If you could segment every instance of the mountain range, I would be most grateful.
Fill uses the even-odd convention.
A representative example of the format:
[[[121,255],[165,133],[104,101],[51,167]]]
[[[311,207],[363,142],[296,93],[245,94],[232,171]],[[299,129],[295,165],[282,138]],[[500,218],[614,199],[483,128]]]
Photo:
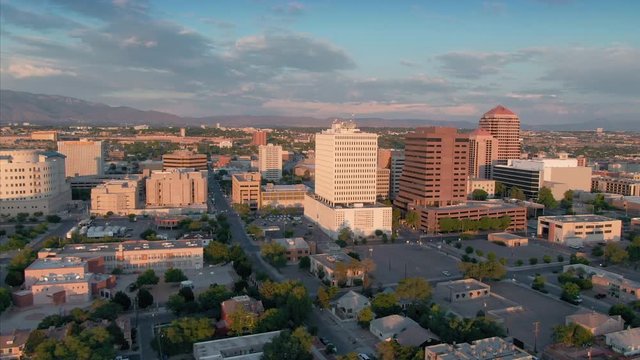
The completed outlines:
[[[112,106],[65,96],[38,94],[8,90],[0,90],[0,124],[26,122],[45,125],[122,125],[147,124],[152,126],[191,125],[211,125],[219,123],[223,126],[286,127],[324,127],[318,124],[328,124],[331,119],[321,119],[310,117],[233,115],[226,116],[184,117],[173,114],[151,110],[146,111],[124,106]],[[524,129],[566,131],[593,130],[599,127],[604,127],[609,131],[640,131],[640,121],[627,122],[611,120],[604,121],[600,119],[581,123],[537,125],[531,126],[523,125]],[[396,127],[413,128],[419,126],[437,125],[471,129],[477,127],[477,122],[455,121],[438,121],[426,119],[395,119],[391,120],[382,118],[356,118],[360,127]]]

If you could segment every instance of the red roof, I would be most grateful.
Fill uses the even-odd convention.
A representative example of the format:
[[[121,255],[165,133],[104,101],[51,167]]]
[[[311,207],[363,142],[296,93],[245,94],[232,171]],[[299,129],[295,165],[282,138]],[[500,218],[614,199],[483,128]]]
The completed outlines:
[[[499,105],[484,114],[483,117],[489,116],[504,115],[517,116],[516,114],[507,108],[501,105]]]

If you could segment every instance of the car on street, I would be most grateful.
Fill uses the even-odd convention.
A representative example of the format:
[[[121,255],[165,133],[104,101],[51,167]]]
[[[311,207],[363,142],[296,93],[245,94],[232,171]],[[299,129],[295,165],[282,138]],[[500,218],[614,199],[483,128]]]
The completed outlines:
[[[334,354],[338,351],[336,346],[332,343],[328,343],[326,346],[325,350],[327,354]]]
[[[368,355],[363,353],[359,353],[358,355],[358,359],[361,360],[371,360],[371,359]]]
[[[445,270],[446,271],[442,271],[442,273],[443,275],[448,277],[452,275],[451,274],[450,272]]]
[[[606,298],[607,295],[604,293],[599,293],[594,296],[597,299],[601,299]]]

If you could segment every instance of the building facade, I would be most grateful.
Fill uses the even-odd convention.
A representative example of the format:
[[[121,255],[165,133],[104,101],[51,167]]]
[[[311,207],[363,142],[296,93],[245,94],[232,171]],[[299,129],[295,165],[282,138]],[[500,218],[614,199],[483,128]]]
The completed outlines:
[[[521,152],[520,127],[520,119],[515,113],[503,106],[499,105],[483,115],[479,122],[479,128],[485,130],[495,138],[498,146],[497,159],[499,162],[506,163],[506,160],[513,159],[519,159]]]
[[[100,215],[104,215],[110,212],[119,215],[127,215],[131,213],[139,207],[140,200],[139,193],[139,180],[111,180],[97,186],[91,190],[91,214]]]
[[[537,358],[503,339],[499,337],[492,337],[474,341],[470,343],[462,343],[453,345],[444,343],[436,345],[428,346],[424,349],[425,355],[425,360],[481,360],[498,359],[521,360],[532,360]]]
[[[103,141],[92,141],[85,139],[78,141],[58,141],[57,146],[60,153],[66,156],[65,169],[66,176],[70,177],[90,175],[97,175],[99,176],[104,174],[104,159],[105,149]]]
[[[467,196],[468,156],[468,136],[458,133],[456,128],[434,127],[417,128],[415,132],[407,134],[405,141],[405,162],[400,183],[400,190],[393,203],[404,211],[409,211],[418,207],[427,206],[442,206],[460,203],[465,201]]]
[[[470,178],[467,182],[467,195],[470,199],[474,190],[481,190],[485,191],[488,195],[488,197],[494,197],[495,193],[495,180],[482,179],[474,178]]]
[[[193,348],[193,356],[195,360],[253,360],[260,359],[265,345],[270,342],[281,333],[281,329],[276,331],[267,332],[249,335],[232,337],[202,342],[194,343]]]
[[[337,253],[335,254],[319,254],[310,256],[310,266],[309,271],[315,276],[327,281],[333,286],[337,286],[341,281],[347,286],[353,286],[356,282],[364,280],[364,271],[359,265],[359,261],[343,253]],[[339,268],[343,268],[344,272],[339,271],[335,271]]]
[[[260,194],[260,207],[270,206],[275,208],[286,207],[298,207],[303,208],[305,195],[308,191],[308,189],[304,184],[288,185],[275,185],[270,183],[262,187],[262,190]]]
[[[259,170],[262,178],[268,181],[279,181],[282,177],[282,147],[278,145],[269,144],[259,146]]]
[[[146,181],[146,203],[147,207],[198,207],[207,206],[207,193],[208,189],[207,184],[208,178],[207,171],[203,170],[198,171],[193,169],[176,169],[165,171],[154,171]]]
[[[386,168],[378,168],[377,171],[376,194],[378,199],[385,199],[389,197],[390,189],[390,169]]]
[[[302,257],[308,256],[311,254],[309,245],[301,236],[296,238],[286,238],[274,239],[273,242],[282,245],[286,250],[286,256],[288,264],[297,264]]]
[[[178,168],[188,168],[198,170],[208,170],[208,162],[206,154],[200,154],[196,153],[186,150],[179,150],[169,154],[164,154],[162,157],[162,162],[163,170],[173,169]]]
[[[390,186],[390,197],[394,200],[399,192],[400,188],[400,181],[402,174],[404,166],[405,160],[404,150],[394,149],[391,154],[391,164],[390,171],[391,169]]]
[[[481,129],[476,129],[469,134],[469,178],[491,179],[491,174],[492,166],[497,159],[498,161],[498,142],[487,130]]]
[[[252,209],[257,209],[260,207],[261,195],[261,178],[260,173],[240,173],[232,175],[232,204],[246,204]]]
[[[595,177],[591,179],[591,191],[598,192],[608,193],[626,196],[640,196],[640,180],[636,180],[627,178]]]
[[[421,230],[431,233],[437,233],[442,231],[441,222],[444,219],[480,221],[484,218],[497,219],[503,218],[509,220],[509,225],[503,230],[512,231],[525,231],[527,224],[527,208],[516,204],[497,202],[470,202],[462,204],[440,207],[424,207],[419,209],[420,217],[420,226]],[[467,230],[462,227],[459,230],[463,232]]]
[[[537,236],[551,242],[569,245],[580,245],[583,243],[589,243],[615,241],[619,241],[621,237],[622,224],[621,220],[613,219],[598,215],[566,215],[562,216],[543,216],[538,218]]]
[[[267,132],[265,131],[259,131],[261,130],[254,132],[252,135],[252,140],[251,145],[256,146],[262,146],[267,144]]]
[[[69,184],[65,178],[65,157],[57,152],[43,152],[35,150],[5,150],[0,152],[0,214],[14,216],[20,213],[28,213],[41,212],[45,214],[54,214],[64,209],[71,200],[71,192]]]
[[[640,327],[634,328],[611,333],[605,335],[605,343],[610,346],[616,352],[630,357],[640,354]]]

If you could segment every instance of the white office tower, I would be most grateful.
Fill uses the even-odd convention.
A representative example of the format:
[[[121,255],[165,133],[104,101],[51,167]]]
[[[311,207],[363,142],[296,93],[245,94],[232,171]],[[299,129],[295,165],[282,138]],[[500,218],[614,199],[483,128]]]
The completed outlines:
[[[378,229],[391,233],[391,208],[376,203],[377,165],[377,134],[361,132],[353,121],[339,121],[335,120],[330,128],[316,135],[315,159],[316,163],[315,178],[315,193],[308,195],[305,199],[305,216],[318,224],[329,236],[336,237],[342,228],[348,227],[358,236],[370,236]]]
[[[268,144],[259,146],[259,169],[262,179],[266,179],[268,181],[279,181],[282,177],[282,147],[278,145]]]
[[[85,176],[92,175],[104,175],[104,143],[101,141],[93,141],[85,139],[79,141],[58,141],[57,146],[60,153],[66,156],[65,171],[67,177]]]

